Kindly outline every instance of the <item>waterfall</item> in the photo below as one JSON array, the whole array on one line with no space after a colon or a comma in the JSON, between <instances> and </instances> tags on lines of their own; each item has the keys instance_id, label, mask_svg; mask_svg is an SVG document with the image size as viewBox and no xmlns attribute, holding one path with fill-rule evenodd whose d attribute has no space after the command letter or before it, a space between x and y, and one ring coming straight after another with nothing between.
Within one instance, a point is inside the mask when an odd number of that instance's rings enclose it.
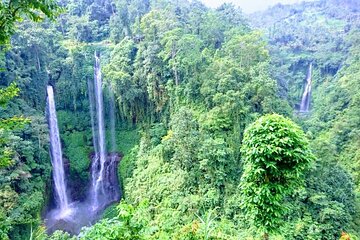
<instances>
[{"instance_id":1,"label":"waterfall","mask_svg":"<svg viewBox=\"0 0 360 240\"><path fill-rule=\"evenodd\" d=\"M110 129L110 148L111 146L110 162L107 166L106 170L106 174L107 184L106 189L109 196L108 199L110 201L117 201L120 197L120 193L116 187L117 186L119 185L117 176L117 172L118 154L116 154L117 149L116 140L116 133L115 128L116 130L115 115L115 99L114 94L110 86L108 87L109 97L109 107Z\"/></svg>"},{"instance_id":2,"label":"waterfall","mask_svg":"<svg viewBox=\"0 0 360 240\"><path fill-rule=\"evenodd\" d=\"M100 58L95 51L94 81L96 119L97 122L95 131L96 139L94 147L95 151L95 156L93 162L91 171L92 179L92 198L93 202L92 204L93 210L97 210L102 205L100 204L105 196L104 186L105 168L105 164L107 156L105 142L105 128L104 119L103 102L102 81L100 61Z\"/></svg>"},{"instance_id":3,"label":"waterfall","mask_svg":"<svg viewBox=\"0 0 360 240\"><path fill-rule=\"evenodd\" d=\"M116 140L115 123L115 102L114 95L110 87L108 89L109 93L110 101L109 107L110 105L110 115L109 113L110 119L110 126L111 144L111 152L116 152Z\"/></svg>"},{"instance_id":4,"label":"waterfall","mask_svg":"<svg viewBox=\"0 0 360 240\"><path fill-rule=\"evenodd\" d=\"M48 96L50 134L55 187L57 200L59 204L60 208L50 210L46 215L45 221L48 233L52 233L56 230L63 230L74 234L78 234L82 226L87 226L99 218L102 211L105 207L111 203L119 200L121 196L119 185L117 167L122 156L116 152L115 125L115 101L111 91L109 97L109 123L111 141L110 144L111 153L109 155L106 150L105 131L104 105L102 79L101 74L100 59L99 55L95 53L94 76L94 80L88 79L89 104L90 109L93 144L95 153L91 155L91 174L90 187L87 198L83 201L69 203L66 193L64 171L61 154L61 149L56 117L54 100L52 87L48 87Z\"/></svg>"},{"instance_id":5,"label":"waterfall","mask_svg":"<svg viewBox=\"0 0 360 240\"><path fill-rule=\"evenodd\" d=\"M56 201L60 210L60 215L62 215L69 212L70 209L69 204L69 200L67 194L66 187L65 174L63 162L61 145L56 112L56 110L53 89L52 86L47 86L47 96L48 121L49 127L50 137L51 157L51 161L53 169L53 177L55 189L55 193Z\"/></svg>"},{"instance_id":6,"label":"waterfall","mask_svg":"<svg viewBox=\"0 0 360 240\"><path fill-rule=\"evenodd\" d=\"M90 109L91 123L92 129L93 145L95 153L96 155L98 152L98 142L96 134L97 130L96 121L95 116L96 118L96 107L94 102L95 98L94 93L94 86L93 82L89 79L88 80L88 86ZM99 156L95 156L96 159Z\"/></svg>"},{"instance_id":7,"label":"waterfall","mask_svg":"<svg viewBox=\"0 0 360 240\"><path fill-rule=\"evenodd\" d=\"M93 212L96 212L111 202L116 201L120 198L119 185L117 177L117 166L120 158L116 152L115 125L115 102L113 94L109 87L109 94L110 102L109 108L111 143L110 141L111 152L108 156L106 149L104 110L104 104L102 82L100 60L99 56L95 51L94 83L88 82L89 91L90 109L94 147L95 153L92 158L91 175L91 185L90 198Z\"/></svg>"},{"instance_id":8,"label":"waterfall","mask_svg":"<svg viewBox=\"0 0 360 240\"><path fill-rule=\"evenodd\" d=\"M92 135L94 151L94 156L92 156L93 162L92 160L91 171L91 181L90 196L92 207L95 211L98 205L98 194L96 190L96 182L98 178L98 171L100 162L99 159L98 141L97 134L98 130L96 122L97 122L96 117L97 116L96 112L95 97L94 93L95 91L94 82L89 79L88 80L88 89L89 95L90 111L91 121L92 131Z\"/></svg>"},{"instance_id":9,"label":"waterfall","mask_svg":"<svg viewBox=\"0 0 360 240\"><path fill-rule=\"evenodd\" d=\"M309 66L306 79L306 83L300 106L300 112L308 112L310 107L310 103L312 79L312 63L310 63Z\"/></svg>"}]
</instances>

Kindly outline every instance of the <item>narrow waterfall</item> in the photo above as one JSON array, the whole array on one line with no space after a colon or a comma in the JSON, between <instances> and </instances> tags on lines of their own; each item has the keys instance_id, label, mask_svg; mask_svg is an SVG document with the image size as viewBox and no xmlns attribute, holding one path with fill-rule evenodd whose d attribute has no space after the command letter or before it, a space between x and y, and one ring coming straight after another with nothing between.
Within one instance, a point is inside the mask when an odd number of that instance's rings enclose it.
<instances>
[{"instance_id":1,"label":"narrow waterfall","mask_svg":"<svg viewBox=\"0 0 360 240\"><path fill-rule=\"evenodd\" d=\"M96 107L94 102L95 100L94 91L95 93L94 86L94 82L89 79L88 80L88 87L89 99L90 109L91 123L92 129L93 145L95 153L96 154L99 152L98 149L97 131L96 120ZM96 158L99 156L93 156Z\"/></svg>"},{"instance_id":2,"label":"narrow waterfall","mask_svg":"<svg viewBox=\"0 0 360 240\"><path fill-rule=\"evenodd\" d=\"M88 82L90 105L90 111L92 122L93 141L95 154L92 156L91 177L91 189L89 199L90 197L93 212L97 212L110 203L119 200L120 194L117 172L117 167L120 157L116 152L115 125L115 102L113 94L109 89L109 98L110 135L111 139L110 146L111 150L110 155L106 150L105 126L104 115L104 105L103 90L101 72L100 59L99 55L95 52L94 83Z\"/></svg>"},{"instance_id":3,"label":"narrow waterfall","mask_svg":"<svg viewBox=\"0 0 360 240\"><path fill-rule=\"evenodd\" d=\"M117 148L116 144L116 140L115 123L115 100L114 95L110 87L108 89L109 93L110 101L109 107L110 111L109 117L110 115L110 127L111 145L111 151L112 153L116 152L116 148Z\"/></svg>"},{"instance_id":4,"label":"narrow waterfall","mask_svg":"<svg viewBox=\"0 0 360 240\"><path fill-rule=\"evenodd\" d=\"M92 131L92 135L94 151L94 156L92 156L91 175L91 182L90 193L89 197L92 207L93 210L97 210L96 209L98 205L98 194L96 190L96 182L98 178L98 172L100 161L99 156L97 132L98 133L97 121L96 116L97 116L96 112L95 97L95 89L94 82L96 81L90 81L92 80L88 79L88 87L90 110L91 121Z\"/></svg>"},{"instance_id":5,"label":"narrow waterfall","mask_svg":"<svg viewBox=\"0 0 360 240\"><path fill-rule=\"evenodd\" d=\"M115 106L115 98L112 90L109 85L108 89L109 95L109 106L110 128L110 148L111 152L109 161L110 161L106 168L106 177L107 181L106 190L108 194L108 201L115 201L119 200L120 196L118 179L117 174L117 166L119 158L119 155L116 153L117 149L116 139Z\"/></svg>"},{"instance_id":6,"label":"narrow waterfall","mask_svg":"<svg viewBox=\"0 0 360 240\"><path fill-rule=\"evenodd\" d=\"M50 136L51 157L51 161L53 169L53 175L55 194L56 202L60 211L60 216L61 216L70 212L69 201L66 189L65 173L64 169L62 152L59 132L55 105L54 94L52 86L47 86L47 96L48 94L47 100L48 120Z\"/></svg>"},{"instance_id":7,"label":"narrow waterfall","mask_svg":"<svg viewBox=\"0 0 360 240\"><path fill-rule=\"evenodd\" d=\"M308 112L310 107L311 94L312 82L312 63L310 63L309 66L306 79L306 83L300 106L300 112Z\"/></svg>"},{"instance_id":8,"label":"narrow waterfall","mask_svg":"<svg viewBox=\"0 0 360 240\"><path fill-rule=\"evenodd\" d=\"M97 122L95 131L96 139L94 147L95 151L95 157L92 164L91 174L92 176L92 207L94 211L98 210L105 195L104 187L105 165L106 160L107 156L105 142L105 128L104 119L103 102L102 81L100 59L99 55L95 52L94 80L95 102L96 114L96 118Z\"/></svg>"}]
</instances>

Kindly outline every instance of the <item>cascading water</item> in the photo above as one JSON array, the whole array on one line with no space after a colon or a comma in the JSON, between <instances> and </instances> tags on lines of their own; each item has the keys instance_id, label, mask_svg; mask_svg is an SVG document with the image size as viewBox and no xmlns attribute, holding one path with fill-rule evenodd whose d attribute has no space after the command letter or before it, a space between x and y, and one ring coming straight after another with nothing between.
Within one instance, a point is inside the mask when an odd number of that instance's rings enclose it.
<instances>
[{"instance_id":1,"label":"cascading water","mask_svg":"<svg viewBox=\"0 0 360 240\"><path fill-rule=\"evenodd\" d=\"M96 139L95 143L98 146L94 146L95 152L95 157L92 164L91 174L92 176L92 208L94 211L98 210L101 206L101 202L105 196L104 185L104 176L105 164L107 156L105 142L105 127L104 120L103 101L102 82L101 71L100 58L95 51L94 81L95 100L96 112L96 118L97 122L96 129L92 130L96 132Z\"/></svg>"},{"instance_id":2,"label":"cascading water","mask_svg":"<svg viewBox=\"0 0 360 240\"><path fill-rule=\"evenodd\" d=\"M299 111L302 112L308 112L310 108L311 91L312 85L312 63L310 63L309 66L306 79L306 83L304 91L300 105L300 107Z\"/></svg>"},{"instance_id":3,"label":"cascading water","mask_svg":"<svg viewBox=\"0 0 360 240\"><path fill-rule=\"evenodd\" d=\"M61 192L55 196L65 196L65 201L63 197L59 199L60 209L72 214L62 215L62 210L56 209L50 210L45 217L45 221L49 234L59 229L75 234L78 234L83 226L90 225L97 220L101 212L107 205L120 199L120 191L117 172L117 167L120 160L120 155L115 152L116 148L115 129L115 108L114 97L110 91L110 103L109 110L111 137L111 154L108 154L106 150L104 110L104 105L100 61L99 55L95 54L94 81L88 81L89 97L93 143L95 153L91 155L92 164L91 165L91 181L89 194L85 200L81 202L72 202L69 207L69 201L66 194L66 189L60 188L65 186L65 179L62 161L62 157L56 159L61 162L58 167L54 165L54 171L57 175L58 171L62 177L58 179L58 175L54 176L54 180L56 187L56 192ZM48 87L49 103L49 112L51 112L49 119L51 131L51 135L58 137L51 137L52 150L54 143L58 143L56 150L51 152L57 156L61 156L61 149L55 113L55 104L50 104L53 99L53 92ZM59 186L57 182L61 183Z\"/></svg>"},{"instance_id":4,"label":"cascading water","mask_svg":"<svg viewBox=\"0 0 360 240\"><path fill-rule=\"evenodd\" d=\"M94 152L94 156L91 158L93 159L91 167L91 186L89 198L91 199L92 209L95 210L97 205L98 205L98 194L96 190L96 182L98 178L98 172L100 161L99 157L98 142L99 142L97 136L98 129L97 124L97 120L95 119L97 115L96 112L95 97L94 93L95 91L94 82L88 80L88 86L90 109L91 122Z\"/></svg>"},{"instance_id":5,"label":"cascading water","mask_svg":"<svg viewBox=\"0 0 360 240\"><path fill-rule=\"evenodd\" d=\"M54 186L56 202L58 204L59 212L59 217L65 216L71 212L71 209L69 205L69 200L66 189L65 173L64 169L62 153L60 138L57 119L53 88L52 86L47 86L47 100L48 120L50 136L51 157L51 161L53 168L53 174Z\"/></svg>"},{"instance_id":6,"label":"cascading water","mask_svg":"<svg viewBox=\"0 0 360 240\"><path fill-rule=\"evenodd\" d=\"M94 93L95 91L93 81L92 82L89 78L88 81L88 87L89 97L90 109L91 123L92 129L93 145L95 153L96 154L99 152L98 149L97 131L96 120L96 107L94 102L95 98ZM94 156L94 158L98 158L98 156ZM93 179L92 179L93 181L95 180ZM94 167L96 167L95 165Z\"/></svg>"},{"instance_id":7,"label":"cascading water","mask_svg":"<svg viewBox=\"0 0 360 240\"><path fill-rule=\"evenodd\" d=\"M91 175L92 182L90 194L91 204L93 212L97 212L110 203L119 199L120 197L118 180L117 179L117 165L119 161L119 155L115 153L116 148L115 129L115 109L114 96L110 90L110 111L109 115L110 119L111 147L111 154L108 154L106 150L104 111L103 94L100 59L99 55L95 53L94 79L94 84L89 84L90 110L92 122L93 140L95 153L92 158ZM94 94L90 93L94 90Z\"/></svg>"},{"instance_id":8,"label":"cascading water","mask_svg":"<svg viewBox=\"0 0 360 240\"><path fill-rule=\"evenodd\" d=\"M115 127L115 102L114 95L110 87L108 88L110 100L109 108L110 110L110 126L111 144L111 152L115 152L116 150L116 144Z\"/></svg>"},{"instance_id":9,"label":"cascading water","mask_svg":"<svg viewBox=\"0 0 360 240\"><path fill-rule=\"evenodd\" d=\"M106 175L107 183L106 188L108 195L108 201L116 201L120 198L120 194L119 189L117 186L119 185L117 175L117 166L119 158L119 155L115 153L117 149L116 140L116 133L115 128L116 130L115 117L115 100L113 92L109 85L108 89L109 95L109 106L110 128L110 148L111 152L109 161L110 161L106 168Z\"/></svg>"}]
</instances>

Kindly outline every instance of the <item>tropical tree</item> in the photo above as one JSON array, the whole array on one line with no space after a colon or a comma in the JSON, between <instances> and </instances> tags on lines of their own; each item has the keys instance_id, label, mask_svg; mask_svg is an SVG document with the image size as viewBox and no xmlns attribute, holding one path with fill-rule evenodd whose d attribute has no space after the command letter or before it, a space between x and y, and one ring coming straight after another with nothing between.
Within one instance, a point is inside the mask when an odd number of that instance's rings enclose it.
<instances>
[{"instance_id":1,"label":"tropical tree","mask_svg":"<svg viewBox=\"0 0 360 240\"><path fill-rule=\"evenodd\" d=\"M269 233L277 232L282 221L283 216L286 210L284 203L284 198L295 191L303 182L303 176L304 172L314 158L308 147L308 143L302 130L290 120L280 115L273 114L261 117L246 129L241 150L244 158L244 172L240 184L243 197L242 206L249 217L253 218L255 226L264 233L264 239L269 239Z\"/></svg>"},{"instance_id":2,"label":"tropical tree","mask_svg":"<svg viewBox=\"0 0 360 240\"><path fill-rule=\"evenodd\" d=\"M5 119L0 118L0 168L5 167L10 165L12 159L13 151L7 144L9 136L9 131L18 128L22 127L24 124L28 123L28 120L22 117L14 117ZM19 92L19 90L15 84L11 84L10 86L6 88L0 89L0 109L6 107L7 103L13 98L17 96Z\"/></svg>"},{"instance_id":3,"label":"tropical tree","mask_svg":"<svg viewBox=\"0 0 360 240\"><path fill-rule=\"evenodd\" d=\"M46 17L53 19L59 14L60 8L57 4L55 0L8 0L0 2L0 45L8 43L10 37L14 32L16 28L15 26L16 22L22 21L24 17L28 18L33 21L37 22L42 20Z\"/></svg>"}]
</instances>

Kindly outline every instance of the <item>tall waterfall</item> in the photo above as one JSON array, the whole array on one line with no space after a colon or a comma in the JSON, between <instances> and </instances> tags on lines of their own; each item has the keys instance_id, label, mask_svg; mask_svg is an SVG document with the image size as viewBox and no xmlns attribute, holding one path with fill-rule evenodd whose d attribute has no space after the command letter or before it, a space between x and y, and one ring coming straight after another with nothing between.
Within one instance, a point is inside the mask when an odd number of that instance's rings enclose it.
<instances>
[{"instance_id":1,"label":"tall waterfall","mask_svg":"<svg viewBox=\"0 0 360 240\"><path fill-rule=\"evenodd\" d=\"M311 92L312 84L312 63L310 63L309 66L306 79L306 83L300 106L300 112L308 112L310 107Z\"/></svg>"},{"instance_id":2,"label":"tall waterfall","mask_svg":"<svg viewBox=\"0 0 360 240\"><path fill-rule=\"evenodd\" d=\"M93 210L97 210L101 205L102 200L105 196L104 184L105 168L105 164L107 157L105 142L105 129L104 118L103 103L102 80L101 71L100 58L96 52L95 53L94 80L95 102L96 115L96 119L97 123L95 129L93 127L93 134L95 131L96 139L94 148L95 150L95 156L92 165L91 173L92 177L92 204Z\"/></svg>"},{"instance_id":3,"label":"tall waterfall","mask_svg":"<svg viewBox=\"0 0 360 240\"><path fill-rule=\"evenodd\" d=\"M119 185L117 175L117 166L119 158L119 155L115 152L117 151L116 136L116 130L115 132L116 127L115 118L116 120L115 113L115 99L114 94L112 90L109 85L108 89L109 95L109 106L110 128L110 150L111 150L109 162L107 165L106 170L106 177L107 181L106 190L108 194L108 199L106 199L110 202L119 200L120 196L120 194L118 186Z\"/></svg>"},{"instance_id":4,"label":"tall waterfall","mask_svg":"<svg viewBox=\"0 0 360 240\"><path fill-rule=\"evenodd\" d=\"M110 115L110 127L111 145L111 152L116 152L116 142L115 121L115 100L114 95L110 87L108 88L109 92L110 102L109 106L110 112L109 117Z\"/></svg>"},{"instance_id":5,"label":"tall waterfall","mask_svg":"<svg viewBox=\"0 0 360 240\"><path fill-rule=\"evenodd\" d=\"M110 144L111 150L111 155L106 150L105 124L104 117L104 107L103 90L101 72L100 59L99 55L95 52L94 83L88 82L89 89L90 111L92 123L93 141L95 153L92 158L91 175L91 187L90 196L92 209L95 213L100 210L108 204L119 199L120 198L119 185L117 175L117 166L120 159L119 154L115 153L116 149L115 128L115 106L114 97L112 92L109 88L109 99L110 134L111 140Z\"/></svg>"},{"instance_id":6,"label":"tall waterfall","mask_svg":"<svg viewBox=\"0 0 360 240\"><path fill-rule=\"evenodd\" d=\"M96 117L96 107L94 102L95 100L94 91L95 93L94 87L94 83L89 78L88 81L88 87L89 97L90 109L91 123L92 129L93 145L95 152L96 155L98 152L98 144L97 135ZM97 158L99 156L94 156L94 158Z\"/></svg>"},{"instance_id":7,"label":"tall waterfall","mask_svg":"<svg viewBox=\"0 0 360 240\"><path fill-rule=\"evenodd\" d=\"M92 208L95 209L98 204L98 195L96 189L96 182L98 178L98 171L100 162L99 160L99 156L97 132L97 121L96 116L97 116L96 112L95 97L94 91L95 92L94 82L89 79L88 80L88 90L89 94L90 112L91 120L92 132L93 144L95 155L91 158L93 159L91 167L91 183L90 194L89 198L91 199Z\"/></svg>"},{"instance_id":8,"label":"tall waterfall","mask_svg":"<svg viewBox=\"0 0 360 240\"><path fill-rule=\"evenodd\" d=\"M47 100L48 120L50 136L51 156L51 161L53 168L53 176L55 191L55 195L57 204L60 211L60 215L67 213L70 209L69 205L69 201L66 189L65 173L64 169L62 153L60 138L57 119L55 103L54 98L54 94L52 86L47 86L47 96L48 94Z\"/></svg>"}]
</instances>

